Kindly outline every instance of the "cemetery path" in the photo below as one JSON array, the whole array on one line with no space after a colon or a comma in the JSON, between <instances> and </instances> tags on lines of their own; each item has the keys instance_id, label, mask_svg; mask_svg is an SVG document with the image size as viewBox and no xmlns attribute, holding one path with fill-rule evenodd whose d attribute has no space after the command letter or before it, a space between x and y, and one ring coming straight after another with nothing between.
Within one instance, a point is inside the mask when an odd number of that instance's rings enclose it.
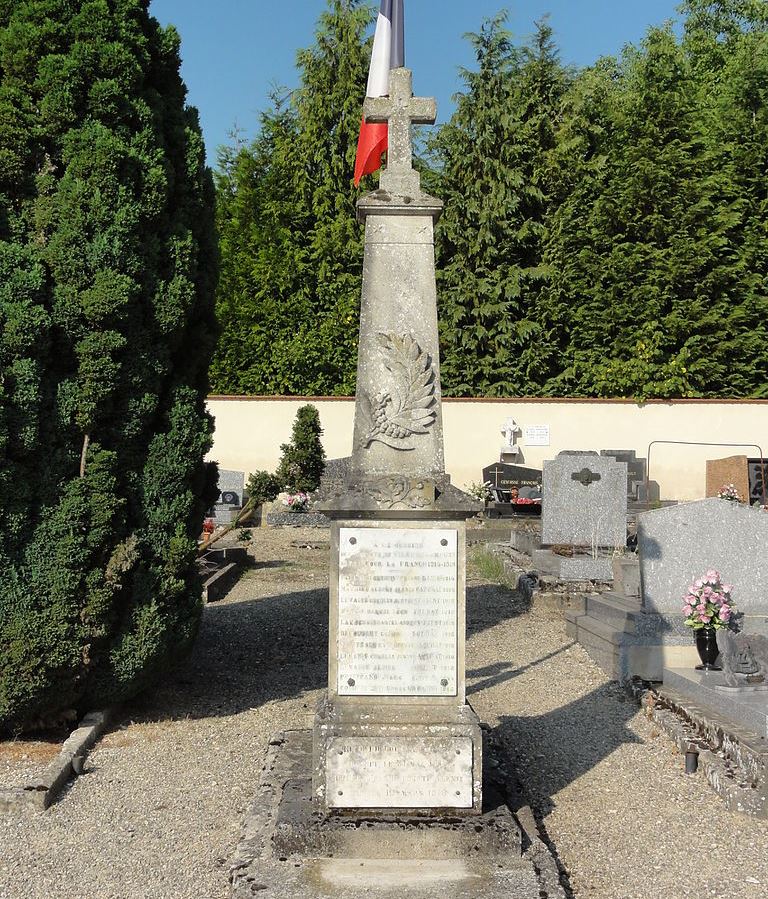
<instances>
[{"instance_id":1,"label":"cemetery path","mask_svg":"<svg viewBox=\"0 0 768 899\"><path fill-rule=\"evenodd\" d=\"M190 660L149 697L128 707L123 724L107 736L88 759L86 771L45 814L17 813L0 817L0 899L225 899L228 894L227 869L247 807L253 799L268 738L279 729L308 726L326 679L328 535L323 531L256 531L253 551L259 566L248 571L223 601L206 609L198 643ZM468 690L470 702L516 756L520 773L568 872L577 898L590 899L758 899L768 890L768 824L727 812L701 776L685 777L681 758L671 744L566 636L560 616L526 607L519 595L471 575L468 592Z\"/></svg>"}]
</instances>

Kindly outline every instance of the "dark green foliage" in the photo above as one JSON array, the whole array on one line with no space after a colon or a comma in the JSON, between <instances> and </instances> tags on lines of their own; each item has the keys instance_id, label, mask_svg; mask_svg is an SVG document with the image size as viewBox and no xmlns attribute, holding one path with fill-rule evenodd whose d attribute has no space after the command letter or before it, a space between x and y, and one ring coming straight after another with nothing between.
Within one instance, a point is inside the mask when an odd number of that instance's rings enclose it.
<instances>
[{"instance_id":1,"label":"dark green foliage","mask_svg":"<svg viewBox=\"0 0 768 899\"><path fill-rule=\"evenodd\" d=\"M309 404L299 408L292 430L292 442L281 446L282 455L276 474L276 478L284 489L294 492L298 491L311 492L319 487L325 464L325 452L320 439L323 433L317 408Z\"/></svg>"},{"instance_id":2,"label":"dark green foliage","mask_svg":"<svg viewBox=\"0 0 768 899\"><path fill-rule=\"evenodd\" d=\"M258 470L250 474L247 485L247 492L250 500L255 506L260 505L266 501L274 500L283 488L283 485L276 475L270 473L264 470Z\"/></svg>"},{"instance_id":3,"label":"dark green foliage","mask_svg":"<svg viewBox=\"0 0 768 899\"><path fill-rule=\"evenodd\" d=\"M459 96L456 113L431 144L439 174L432 188L447 202L436 235L444 387L447 394L496 396L530 392L541 381L545 335L535 302L548 273L542 262L542 239L553 196L548 157L554 146L561 99L569 79L559 62L547 21L539 22L533 43L516 48L504 27L505 13L485 22L480 33L468 36L475 50L479 70L462 72L468 91Z\"/></svg>"},{"instance_id":4,"label":"dark green foliage","mask_svg":"<svg viewBox=\"0 0 768 899\"><path fill-rule=\"evenodd\" d=\"M72 705L90 705L127 697L148 683L192 642L201 610L195 566L196 542L205 509L215 497L215 474L202 463L211 439L212 421L205 411L206 371L216 333L212 302L216 273L212 186L195 111L184 107L185 88L179 77L178 35L149 17L146 0L30 0L0 6L0 509L4 532L0 547L0 728L18 727Z\"/></svg>"},{"instance_id":5,"label":"dark green foliage","mask_svg":"<svg viewBox=\"0 0 768 899\"><path fill-rule=\"evenodd\" d=\"M227 394L349 394L354 388L362 257L362 234L354 213L358 193L351 180L371 46L365 36L372 12L358 0L329 0L328 9L321 15L314 47L299 52L297 62L302 84L286 103L275 97L274 109L262 116L260 134L251 146L224 150L219 161L217 221L221 238L221 277L216 308L223 332L211 370L213 391Z\"/></svg>"},{"instance_id":6,"label":"dark green foliage","mask_svg":"<svg viewBox=\"0 0 768 899\"><path fill-rule=\"evenodd\" d=\"M763 0L684 0L682 32L653 27L642 44L576 73L561 66L547 21L539 22L533 40L516 44L504 28L504 14L487 21L471 38L477 69L463 73L466 86L453 117L429 143L430 154L418 161L426 188L447 202L436 232L443 388L447 395L505 396L768 397L768 5ZM224 331L212 370L217 392L267 394L343 394L353 392L363 234L354 217L353 161L369 56L364 34L370 13L355 0L329 0L313 49L300 53L301 88L287 104L276 101L252 147L224 152L217 194L223 268L217 308ZM30 109L20 98L4 119L9 144L23 148ZM102 370L87 374L89 391L99 392ZM103 356L119 353L104 334ZM24 271L33 291L36 276L31 263Z\"/></svg>"},{"instance_id":7,"label":"dark green foliage","mask_svg":"<svg viewBox=\"0 0 768 899\"><path fill-rule=\"evenodd\" d=\"M626 51L613 84L600 83L606 70L590 72L581 79L602 97L602 107L593 118L592 135L585 135L583 120L576 128L582 158L573 158L571 187L553 218L546 258L554 274L546 302L553 320L560 322L561 373L541 386L551 395L662 397L768 395L768 308L765 254L757 248L765 245L766 109L768 50L765 30L730 35L730 48L722 52L722 37L696 27L682 42L668 29L652 29L640 49Z\"/></svg>"},{"instance_id":8,"label":"dark green foliage","mask_svg":"<svg viewBox=\"0 0 768 899\"><path fill-rule=\"evenodd\" d=\"M468 91L459 98L456 114L431 145L438 170L431 187L446 200L446 212L437 232L445 392L476 395L633 396L768 396L768 259L765 255L768 124L768 15L765 4L744 0L689 0L683 7L687 23L682 41L669 29L651 29L641 47L627 49L619 61L606 59L573 77L559 67L548 27L542 23L531 46L514 47L499 16L470 38L477 52L478 72L465 73Z\"/></svg>"}]
</instances>

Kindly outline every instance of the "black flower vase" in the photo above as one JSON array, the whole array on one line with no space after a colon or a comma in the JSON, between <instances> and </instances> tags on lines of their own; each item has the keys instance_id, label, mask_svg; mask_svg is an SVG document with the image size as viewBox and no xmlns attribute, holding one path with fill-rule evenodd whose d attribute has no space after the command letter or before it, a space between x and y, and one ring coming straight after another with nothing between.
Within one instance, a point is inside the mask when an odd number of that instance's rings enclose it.
<instances>
[{"instance_id":1,"label":"black flower vase","mask_svg":"<svg viewBox=\"0 0 768 899\"><path fill-rule=\"evenodd\" d=\"M695 642L698 653L701 660L701 664L696 666L696 670L711 671L719 671L723 669L715 665L719 652L716 636L716 629L711 626L706 626L695 631Z\"/></svg>"}]
</instances>

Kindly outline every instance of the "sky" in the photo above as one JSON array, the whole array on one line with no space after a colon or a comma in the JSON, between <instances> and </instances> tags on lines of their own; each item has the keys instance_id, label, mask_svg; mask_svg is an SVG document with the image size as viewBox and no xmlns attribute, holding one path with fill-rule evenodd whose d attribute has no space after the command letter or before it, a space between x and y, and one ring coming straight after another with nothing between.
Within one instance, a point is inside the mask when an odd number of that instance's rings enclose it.
<instances>
[{"instance_id":1,"label":"sky","mask_svg":"<svg viewBox=\"0 0 768 899\"><path fill-rule=\"evenodd\" d=\"M326 0L192 0L151 0L150 11L163 25L173 24L181 34L182 74L188 88L188 102L199 109L210 164L215 164L217 147L230 142L234 127L246 141L257 135L259 112L269 106L269 91L274 85L291 89L299 84L294 60L298 49L312 45L317 18L326 7ZM447 121L453 110L452 95L462 88L459 68L473 68L472 51L463 34L479 30L481 22L504 8L509 10L508 27L519 40L532 34L535 20L548 13L563 62L580 66L589 65L602 55L619 53L625 44L639 42L650 25L658 25L675 18L679 0L526 0L405 0L406 65L414 71L414 93L438 98L438 122Z\"/></svg>"}]
</instances>

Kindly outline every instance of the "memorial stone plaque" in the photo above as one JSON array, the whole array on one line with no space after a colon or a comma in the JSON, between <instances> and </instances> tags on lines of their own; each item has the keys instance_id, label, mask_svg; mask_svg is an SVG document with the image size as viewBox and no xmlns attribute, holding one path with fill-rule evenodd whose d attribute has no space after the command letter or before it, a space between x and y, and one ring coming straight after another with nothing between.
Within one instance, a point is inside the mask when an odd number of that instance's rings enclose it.
<instances>
[{"instance_id":1,"label":"memorial stone plaque","mask_svg":"<svg viewBox=\"0 0 768 899\"><path fill-rule=\"evenodd\" d=\"M473 801L473 743L469 737L438 738L420 737L337 737L330 741L327 758L328 805L334 808L357 807L405 808L442 807L471 808Z\"/></svg>"},{"instance_id":2,"label":"memorial stone plaque","mask_svg":"<svg viewBox=\"0 0 768 899\"><path fill-rule=\"evenodd\" d=\"M348 696L452 696L457 694L457 570L458 560L457 531L452 529L362 528L343 528L339 531L339 570L337 648L337 693Z\"/></svg>"}]
</instances>

